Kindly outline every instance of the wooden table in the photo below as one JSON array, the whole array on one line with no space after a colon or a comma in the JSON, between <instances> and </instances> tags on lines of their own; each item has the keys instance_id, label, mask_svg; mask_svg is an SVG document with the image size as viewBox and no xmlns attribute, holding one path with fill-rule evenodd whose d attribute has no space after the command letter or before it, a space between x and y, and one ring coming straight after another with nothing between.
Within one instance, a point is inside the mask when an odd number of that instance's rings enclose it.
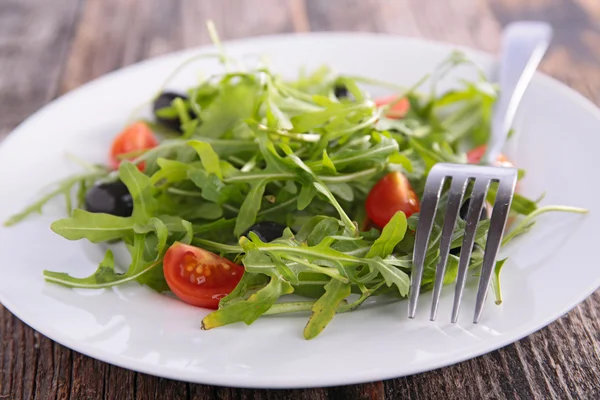
<instances>
[{"instance_id":1,"label":"wooden table","mask_svg":"<svg viewBox=\"0 0 600 400\"><path fill-rule=\"evenodd\" d=\"M496 52L501 26L516 19L539 19L551 22L555 29L555 40L541 68L594 101L600 102L600 0L352 0L239 0L1 0L0 8L0 139L30 114L56 97L110 71L146 58L210 42L203 23L208 17L214 20L223 39L278 33L333 30L386 32L441 40ZM533 398L600 399L600 291L548 327L514 344L484 356L446 368L414 376L354 386L291 391L243 390L198 385L162 379L126 370L89 358L57 344L32 330L0 305L0 399L230 399L465 399L529 399Z\"/></svg>"}]
</instances>

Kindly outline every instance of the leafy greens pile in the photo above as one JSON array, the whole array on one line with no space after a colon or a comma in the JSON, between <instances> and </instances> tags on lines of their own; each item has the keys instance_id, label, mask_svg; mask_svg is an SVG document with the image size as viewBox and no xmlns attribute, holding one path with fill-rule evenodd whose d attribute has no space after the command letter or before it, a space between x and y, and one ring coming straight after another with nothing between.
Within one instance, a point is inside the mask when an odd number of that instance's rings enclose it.
<instances>
[{"instance_id":1,"label":"leafy greens pile","mask_svg":"<svg viewBox=\"0 0 600 400\"><path fill-rule=\"evenodd\" d=\"M99 165L87 166L87 171L58 183L57 189L6 222L14 225L58 195L65 195L70 217L54 222L52 230L69 240L86 239L94 243L123 240L131 255L131 264L125 272L117 272L111 249L93 274L82 279L58 272L44 271L45 280L70 287L105 288L134 280L160 292L168 290L162 271L162 258L167 248L176 241L191 244L220 254L245 266L245 274L236 289L221 301L219 309L205 317L201 325L206 329L242 321L249 324L262 315L302 311L312 311L303 335L308 339L317 336L337 313L357 310L370 296L406 297L409 287L413 242L418 214L408 219L399 211L382 230L367 229L364 202L373 185L390 170L403 171L420 197L429 168L437 162L466 163L464 150L487 142L495 88L481 73L479 79L438 95L434 82L457 65L470 63L461 53L453 53L435 72L409 89L367 78L340 75L324 67L289 83L263 65L250 69L236 66L223 52L213 55L222 61L226 71L212 76L187 91L188 100L176 99L171 106L160 110L160 116L181 118L183 135L176 137L147 121L164 138L159 146L140 154L132 162L124 161L116 172ZM96 181L122 179L132 195L134 206L131 218L84 211L82 205L87 191ZM403 119L387 119L386 112L393 104L377 108L363 86L381 86L410 101L410 110ZM551 210L574 211L565 207L538 207L535 201L517 195L510 212L526 216L505 239L505 243L530 228L536 215ZM265 244L253 233L241 236L255 222L265 220L281 223L288 227L281 238ZM442 219L434 227L423 280L424 291L431 287L438 258ZM489 221L480 221L471 266L475 271L481 263ZM458 257L451 254L444 282L450 283L456 278ZM459 220L452 242L453 250L461 246L464 222ZM418 94L415 89L429 78L433 87L429 95ZM284 296L294 293L308 299L300 301L278 301ZM337 99L335 87L346 87L349 95ZM495 278L495 292L499 299L499 284ZM144 173L135 166L144 161ZM78 204L70 204L73 194Z\"/></svg>"}]
</instances>

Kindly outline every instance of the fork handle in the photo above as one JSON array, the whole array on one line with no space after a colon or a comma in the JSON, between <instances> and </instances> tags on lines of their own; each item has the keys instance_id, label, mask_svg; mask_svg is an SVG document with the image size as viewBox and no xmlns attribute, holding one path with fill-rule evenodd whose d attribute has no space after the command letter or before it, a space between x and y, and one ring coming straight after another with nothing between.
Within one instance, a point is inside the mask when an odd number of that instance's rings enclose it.
<instances>
[{"instance_id":1,"label":"fork handle","mask_svg":"<svg viewBox=\"0 0 600 400\"><path fill-rule=\"evenodd\" d=\"M492 119L491 135L488 143L487 150L481 160L481 164L491 164L496 160L502 149L512 125L518 106L527 87L547 49L552 36L552 29L550 25L543 22L522 21L509 24L505 29L503 36L499 72L499 81L500 91L495 106Z\"/></svg>"}]
</instances>

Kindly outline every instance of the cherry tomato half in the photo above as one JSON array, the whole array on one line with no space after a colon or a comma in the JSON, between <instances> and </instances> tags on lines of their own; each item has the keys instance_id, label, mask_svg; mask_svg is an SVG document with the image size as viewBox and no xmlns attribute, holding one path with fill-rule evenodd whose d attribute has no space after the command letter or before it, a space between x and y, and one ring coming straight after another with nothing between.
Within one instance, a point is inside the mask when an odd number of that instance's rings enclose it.
<instances>
[{"instance_id":1,"label":"cherry tomato half","mask_svg":"<svg viewBox=\"0 0 600 400\"><path fill-rule=\"evenodd\" d=\"M400 119L404 117L407 113L410 107L409 99L403 98L397 102L387 111L386 116L387 118L396 119ZM379 98L374 100L376 106L381 107L386 105L397 100L397 95L391 95L391 96Z\"/></svg>"},{"instance_id":2,"label":"cherry tomato half","mask_svg":"<svg viewBox=\"0 0 600 400\"><path fill-rule=\"evenodd\" d=\"M117 170L122 159L120 155L131 153L156 147L159 143L158 141L148 126L142 122L137 122L125 128L113 141L110 152L110 166ZM144 163L139 163L138 167L142 172L145 166ZM130 157L130 159L136 158L138 155Z\"/></svg>"},{"instance_id":3,"label":"cherry tomato half","mask_svg":"<svg viewBox=\"0 0 600 400\"><path fill-rule=\"evenodd\" d=\"M407 178L400 172L395 171L387 174L372 188L366 200L366 209L369 219L382 229L385 226L397 211L403 211L407 217L420 210L420 203L418 198L411 186Z\"/></svg>"},{"instance_id":4,"label":"cherry tomato half","mask_svg":"<svg viewBox=\"0 0 600 400\"><path fill-rule=\"evenodd\" d=\"M167 250L163 262L164 275L168 285L173 293L181 300L192 305L212 309L217 309L220 300L231 292L238 284L244 272L244 268L214 253L192 246L176 242Z\"/></svg>"},{"instance_id":5,"label":"cherry tomato half","mask_svg":"<svg viewBox=\"0 0 600 400\"><path fill-rule=\"evenodd\" d=\"M467 157L468 163L473 164L478 164L485 153L487 149L487 145L484 144L475 148L471 150L467 153ZM514 167L514 164L503 154L499 154L496 161L495 165L497 166L510 167Z\"/></svg>"}]
</instances>

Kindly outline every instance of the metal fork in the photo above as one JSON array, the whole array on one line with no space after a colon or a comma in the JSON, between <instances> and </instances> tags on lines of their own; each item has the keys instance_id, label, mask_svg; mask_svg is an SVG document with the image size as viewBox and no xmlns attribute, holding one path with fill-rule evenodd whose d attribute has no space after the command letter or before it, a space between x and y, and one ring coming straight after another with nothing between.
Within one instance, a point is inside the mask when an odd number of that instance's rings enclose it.
<instances>
[{"instance_id":1,"label":"metal fork","mask_svg":"<svg viewBox=\"0 0 600 400\"><path fill-rule=\"evenodd\" d=\"M506 27L503 34L499 76L500 93L495 106L492 121L490 141L481 163L486 165L472 165L441 163L435 165L429 173L422 198L414 248L408 316L414 319L430 236L444 183L451 179L450 187L447 193L448 200L440 242L440 257L436 269L430 319L435 321L453 233L458 215L468 184L472 181L472 191L466 218L466 226L461 248L451 321L457 321L469 264L474 243L477 225L490 184L497 181L497 193L491 216L479 283L473 322L477 323L480 319L494 266L501 243L517 180L517 169L504 167L491 166L501 151L509 132L519 103L550 42L552 30L548 24L540 22L517 22Z\"/></svg>"}]
</instances>

